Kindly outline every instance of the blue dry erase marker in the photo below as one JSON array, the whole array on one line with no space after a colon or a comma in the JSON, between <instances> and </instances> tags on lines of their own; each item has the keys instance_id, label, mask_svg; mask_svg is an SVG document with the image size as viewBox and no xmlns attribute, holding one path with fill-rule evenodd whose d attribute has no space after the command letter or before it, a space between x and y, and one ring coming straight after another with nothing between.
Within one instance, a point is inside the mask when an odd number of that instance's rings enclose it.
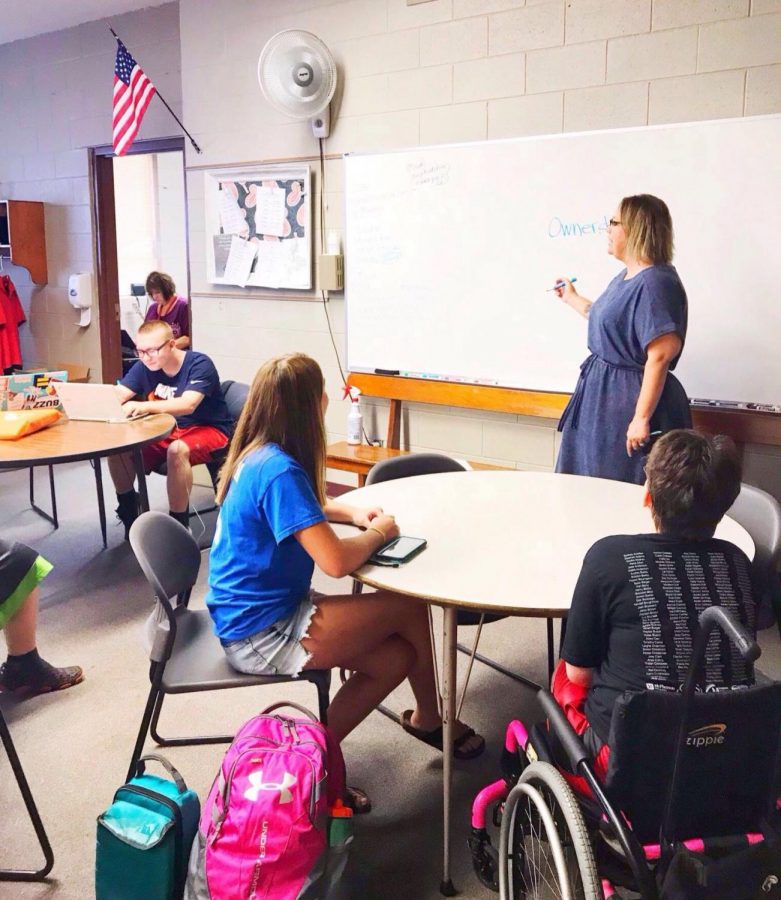
<instances>
[{"instance_id":1,"label":"blue dry erase marker","mask_svg":"<svg viewBox=\"0 0 781 900\"><path fill-rule=\"evenodd\" d=\"M554 291L555 290L562 289L567 286L567 282L558 282L554 287L547 289L546 292ZM577 277L573 277L570 281L570 284L574 283L578 280Z\"/></svg>"}]
</instances>

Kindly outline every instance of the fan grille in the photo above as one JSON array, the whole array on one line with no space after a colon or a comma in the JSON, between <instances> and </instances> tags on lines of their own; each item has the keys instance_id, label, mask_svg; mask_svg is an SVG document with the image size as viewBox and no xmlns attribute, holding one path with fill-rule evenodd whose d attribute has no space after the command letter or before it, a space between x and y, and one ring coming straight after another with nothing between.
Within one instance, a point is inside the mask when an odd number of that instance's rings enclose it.
<instances>
[{"instance_id":1,"label":"fan grille","mask_svg":"<svg viewBox=\"0 0 781 900\"><path fill-rule=\"evenodd\" d=\"M327 107L335 92L337 77L336 67L329 49L317 36L306 31L292 29L276 33L266 44L261 52L258 63L258 79L264 96L277 110L296 118L306 119L315 116Z\"/></svg>"}]
</instances>

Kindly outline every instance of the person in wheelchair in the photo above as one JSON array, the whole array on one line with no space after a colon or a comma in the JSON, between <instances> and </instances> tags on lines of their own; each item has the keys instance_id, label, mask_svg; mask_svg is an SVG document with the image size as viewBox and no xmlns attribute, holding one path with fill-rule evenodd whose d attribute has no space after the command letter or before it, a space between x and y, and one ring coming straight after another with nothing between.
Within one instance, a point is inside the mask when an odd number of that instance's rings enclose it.
<instances>
[{"instance_id":1,"label":"person in wheelchair","mask_svg":"<svg viewBox=\"0 0 781 900\"><path fill-rule=\"evenodd\" d=\"M692 654L692 640L700 612L712 605L725 606L755 637L755 602L748 557L733 544L713 537L716 527L740 492L741 466L736 447L729 437L702 435L690 430L676 430L661 436L648 455L644 504L651 510L656 533L610 536L597 541L587 553L574 593L559 663L552 680L552 693L593 758L597 775L604 780L608 768L611 718L615 701L625 691L678 691L683 684ZM707 645L705 691L740 690L753 683L753 669L734 651L724 633Z\"/></svg>"},{"instance_id":2,"label":"person in wheelchair","mask_svg":"<svg viewBox=\"0 0 781 900\"><path fill-rule=\"evenodd\" d=\"M753 663L761 653L755 639L755 596L747 557L731 543L713 538L716 526L740 492L740 463L731 440L675 430L658 440L648 459L646 501L656 525L656 533L612 536L596 542L586 555L574 595L559 666L550 693L542 688L536 696L547 720L529 727L518 719L507 724L501 779L484 787L473 801L469 845L477 878L506 900L546 897L587 900L617 897L624 887L645 900L739 900L781 895L781 682L754 683ZM498 849L493 847L488 829L491 806L494 824L501 827Z\"/></svg>"}]
</instances>

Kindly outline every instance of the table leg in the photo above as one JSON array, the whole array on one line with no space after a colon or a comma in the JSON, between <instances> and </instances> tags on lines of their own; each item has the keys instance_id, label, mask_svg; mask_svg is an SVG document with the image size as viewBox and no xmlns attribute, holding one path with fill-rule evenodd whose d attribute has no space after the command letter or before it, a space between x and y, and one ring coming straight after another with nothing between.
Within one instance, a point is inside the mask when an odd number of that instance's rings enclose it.
<instances>
[{"instance_id":1,"label":"table leg","mask_svg":"<svg viewBox=\"0 0 781 900\"><path fill-rule=\"evenodd\" d=\"M442 693L443 743L443 801L444 811L443 834L443 874L439 892L444 896L453 896L457 893L450 876L450 834L453 744L453 727L455 716L457 666L456 665L457 611L455 607L445 607L443 611L443 670Z\"/></svg>"},{"instance_id":2,"label":"table leg","mask_svg":"<svg viewBox=\"0 0 781 900\"><path fill-rule=\"evenodd\" d=\"M138 490L140 497L140 511L145 512L149 510L149 501L141 448L137 446L132 450L134 464L137 478Z\"/></svg>"},{"instance_id":3,"label":"table leg","mask_svg":"<svg viewBox=\"0 0 781 900\"><path fill-rule=\"evenodd\" d=\"M107 528L104 496L102 482L102 466L100 457L95 457L92 462L94 467L97 498L100 524L104 549L107 549Z\"/></svg>"}]
</instances>

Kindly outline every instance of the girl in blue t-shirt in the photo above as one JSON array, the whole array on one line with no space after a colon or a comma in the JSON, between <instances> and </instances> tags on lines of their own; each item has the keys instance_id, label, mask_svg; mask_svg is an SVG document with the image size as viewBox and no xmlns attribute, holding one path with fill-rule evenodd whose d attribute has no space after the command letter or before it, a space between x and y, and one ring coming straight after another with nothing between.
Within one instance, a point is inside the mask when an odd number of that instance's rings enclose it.
<instances>
[{"instance_id":1,"label":"girl in blue t-shirt","mask_svg":"<svg viewBox=\"0 0 781 900\"><path fill-rule=\"evenodd\" d=\"M386 591L362 595L322 596L309 589L315 563L330 577L342 578L362 565L375 550L400 533L394 519L379 508L355 508L328 499L325 494L326 444L324 414L328 401L319 364L303 354L292 354L267 361L255 376L220 477L216 499L221 507L210 559L208 606L229 661L239 672L298 675L303 669L345 668L354 672L330 702L329 724L340 741L407 677L418 706L402 716L402 727L420 740L442 749L442 727L438 708L428 616L425 605ZM473 758L484 750L484 739L463 723L455 723L454 755L458 758ZM327 522L358 525L362 532L341 540Z\"/></svg>"}]
</instances>

